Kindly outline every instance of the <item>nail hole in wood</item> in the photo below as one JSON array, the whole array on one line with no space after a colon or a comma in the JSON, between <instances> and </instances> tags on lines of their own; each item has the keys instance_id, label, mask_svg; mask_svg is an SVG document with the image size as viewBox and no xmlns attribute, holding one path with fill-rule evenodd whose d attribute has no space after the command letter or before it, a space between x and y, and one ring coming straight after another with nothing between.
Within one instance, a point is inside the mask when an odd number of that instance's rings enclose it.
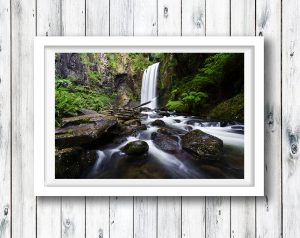
<instances>
[{"instance_id":1,"label":"nail hole in wood","mask_svg":"<svg viewBox=\"0 0 300 238\"><path fill-rule=\"evenodd\" d=\"M259 36L263 36L263 32L261 30L259 33Z\"/></svg>"},{"instance_id":2,"label":"nail hole in wood","mask_svg":"<svg viewBox=\"0 0 300 238\"><path fill-rule=\"evenodd\" d=\"M298 151L298 149L297 144L293 143L292 145L291 143L291 153L295 155Z\"/></svg>"},{"instance_id":3,"label":"nail hole in wood","mask_svg":"<svg viewBox=\"0 0 300 238\"><path fill-rule=\"evenodd\" d=\"M7 216L9 211L9 210L8 206L5 206L4 209L4 216Z\"/></svg>"}]
</instances>

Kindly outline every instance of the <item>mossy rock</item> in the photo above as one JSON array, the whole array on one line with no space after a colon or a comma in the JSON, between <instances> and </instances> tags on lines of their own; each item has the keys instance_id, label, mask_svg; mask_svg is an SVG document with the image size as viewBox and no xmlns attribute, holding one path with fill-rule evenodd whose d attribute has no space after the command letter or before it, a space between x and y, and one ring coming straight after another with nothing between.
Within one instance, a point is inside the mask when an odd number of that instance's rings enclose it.
<instances>
[{"instance_id":1,"label":"mossy rock","mask_svg":"<svg viewBox=\"0 0 300 238\"><path fill-rule=\"evenodd\" d=\"M154 121L150 124L153 126L163 127L166 126L165 122L162 120L157 119L157 120Z\"/></svg>"},{"instance_id":2,"label":"mossy rock","mask_svg":"<svg viewBox=\"0 0 300 238\"><path fill-rule=\"evenodd\" d=\"M122 149L123 152L128 155L138 155L143 154L148 152L149 148L147 142L141 140L137 140L137 141L130 142L125 145Z\"/></svg>"},{"instance_id":3,"label":"mossy rock","mask_svg":"<svg viewBox=\"0 0 300 238\"><path fill-rule=\"evenodd\" d=\"M194 155L194 158L197 160L202 159L206 159L219 160L222 154L223 148L223 141L220 139L214 136L208 134L200 130L194 130L189 132L182 136L181 137L182 148Z\"/></svg>"}]
</instances>

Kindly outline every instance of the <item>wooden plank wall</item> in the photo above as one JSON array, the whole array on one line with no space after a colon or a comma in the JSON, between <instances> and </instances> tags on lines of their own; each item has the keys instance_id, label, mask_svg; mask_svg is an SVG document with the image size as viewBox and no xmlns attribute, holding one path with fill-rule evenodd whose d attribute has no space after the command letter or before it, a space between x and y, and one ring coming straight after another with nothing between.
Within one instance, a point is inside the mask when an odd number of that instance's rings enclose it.
<instances>
[{"instance_id":1,"label":"wooden plank wall","mask_svg":"<svg viewBox=\"0 0 300 238\"><path fill-rule=\"evenodd\" d=\"M300 177L300 169L298 165L300 136L300 102L297 95L300 91L300 49L299 45L300 33L300 5L299 0L106 0L0 0L0 189L0 238L35 238L83 237L116 238L147 238L242 237L260 237L267 238L282 237L291 238L300 237L300 216L298 212L300 205L300 190L298 184ZM265 36L265 196L260 198L226 197L105 197L57 197L37 198L33 197L33 39L34 35L45 36L117 36L121 35L132 36L162 36L175 35L179 36L254 35Z\"/></svg>"}]
</instances>

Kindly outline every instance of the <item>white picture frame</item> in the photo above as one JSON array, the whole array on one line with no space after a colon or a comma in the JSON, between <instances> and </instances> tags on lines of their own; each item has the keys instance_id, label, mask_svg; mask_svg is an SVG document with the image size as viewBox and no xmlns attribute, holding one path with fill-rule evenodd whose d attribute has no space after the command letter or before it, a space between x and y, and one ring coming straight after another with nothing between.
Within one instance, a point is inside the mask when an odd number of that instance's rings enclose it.
<instances>
[{"instance_id":1,"label":"white picture frame","mask_svg":"<svg viewBox=\"0 0 300 238\"><path fill-rule=\"evenodd\" d=\"M36 37L34 41L34 195L39 196L264 196L264 44L263 37ZM55 71L55 53L60 52L163 52L243 52L245 61L244 67L245 119L245 142L244 146L245 172L244 179L125 179L55 179L55 142L54 138L55 132L55 99L55 89L54 85Z\"/></svg>"}]
</instances>

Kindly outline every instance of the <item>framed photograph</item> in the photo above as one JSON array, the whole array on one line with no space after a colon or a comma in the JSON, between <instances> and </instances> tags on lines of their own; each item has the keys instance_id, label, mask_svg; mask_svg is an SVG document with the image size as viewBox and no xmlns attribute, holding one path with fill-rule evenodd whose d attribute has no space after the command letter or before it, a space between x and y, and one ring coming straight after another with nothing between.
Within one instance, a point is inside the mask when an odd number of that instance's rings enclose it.
<instances>
[{"instance_id":1,"label":"framed photograph","mask_svg":"<svg viewBox=\"0 0 300 238\"><path fill-rule=\"evenodd\" d=\"M34 48L35 63L34 94L34 163L35 168L34 185L36 196L262 196L264 192L264 61L264 44L263 37L36 37Z\"/></svg>"}]
</instances>

